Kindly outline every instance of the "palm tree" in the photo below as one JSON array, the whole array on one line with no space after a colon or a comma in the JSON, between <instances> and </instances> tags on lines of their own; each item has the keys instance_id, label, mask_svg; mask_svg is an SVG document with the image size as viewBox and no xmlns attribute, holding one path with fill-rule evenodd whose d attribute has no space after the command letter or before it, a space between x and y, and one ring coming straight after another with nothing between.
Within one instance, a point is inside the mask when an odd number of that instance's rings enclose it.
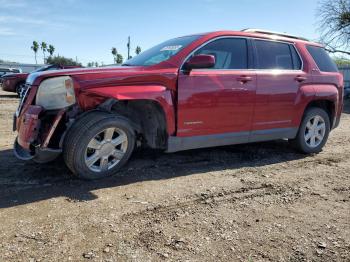
<instances>
[{"instance_id":1,"label":"palm tree","mask_svg":"<svg viewBox=\"0 0 350 262\"><path fill-rule=\"evenodd\" d=\"M135 52L138 56L139 53L141 53L141 47L139 46L137 46L135 50Z\"/></svg>"},{"instance_id":2,"label":"palm tree","mask_svg":"<svg viewBox=\"0 0 350 262\"><path fill-rule=\"evenodd\" d=\"M117 63L117 55L118 53L116 48L114 47L112 47L111 52L114 58L114 63Z\"/></svg>"},{"instance_id":3,"label":"palm tree","mask_svg":"<svg viewBox=\"0 0 350 262\"><path fill-rule=\"evenodd\" d=\"M116 57L116 64L122 64L123 62L123 56L121 54L117 54Z\"/></svg>"},{"instance_id":4,"label":"palm tree","mask_svg":"<svg viewBox=\"0 0 350 262\"><path fill-rule=\"evenodd\" d=\"M44 42L41 43L41 48L43 52L44 58L44 65L45 63L45 53L47 49L47 44Z\"/></svg>"},{"instance_id":5,"label":"palm tree","mask_svg":"<svg viewBox=\"0 0 350 262\"><path fill-rule=\"evenodd\" d=\"M33 45L31 47L32 50L34 51L36 64L37 64L37 54L39 47L39 45L37 41L33 41Z\"/></svg>"},{"instance_id":6,"label":"palm tree","mask_svg":"<svg viewBox=\"0 0 350 262\"><path fill-rule=\"evenodd\" d=\"M55 47L53 45L49 45L48 49L46 50L49 52L50 56L52 56L55 50Z\"/></svg>"}]
</instances>

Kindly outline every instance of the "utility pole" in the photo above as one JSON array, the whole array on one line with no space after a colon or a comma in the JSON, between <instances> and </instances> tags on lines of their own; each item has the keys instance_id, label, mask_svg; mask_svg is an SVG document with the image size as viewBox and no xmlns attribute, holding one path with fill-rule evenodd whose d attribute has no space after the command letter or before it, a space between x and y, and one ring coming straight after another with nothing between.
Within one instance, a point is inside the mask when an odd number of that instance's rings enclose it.
<instances>
[{"instance_id":1,"label":"utility pole","mask_svg":"<svg viewBox=\"0 0 350 262\"><path fill-rule=\"evenodd\" d=\"M128 54L127 59L131 58L130 57L130 35L128 38L127 49L128 47Z\"/></svg>"}]
</instances>

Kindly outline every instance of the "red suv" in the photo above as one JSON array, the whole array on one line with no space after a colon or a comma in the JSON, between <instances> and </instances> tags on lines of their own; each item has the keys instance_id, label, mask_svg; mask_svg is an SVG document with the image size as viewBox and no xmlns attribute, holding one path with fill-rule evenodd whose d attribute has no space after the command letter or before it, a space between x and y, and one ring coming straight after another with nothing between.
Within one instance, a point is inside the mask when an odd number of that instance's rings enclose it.
<instances>
[{"instance_id":1,"label":"red suv","mask_svg":"<svg viewBox=\"0 0 350 262\"><path fill-rule=\"evenodd\" d=\"M171 152L199 148L281 139L287 139L301 151L307 153L319 153L327 140L330 130L338 126L343 104L343 78L322 46L298 37L258 30L224 31L192 35L168 40L138 55L119 67L68 70L30 74L27 80L28 89L15 114L14 129L19 132L14 147L17 158L43 163L53 159L63 152L65 163L75 175L87 179L95 179L112 175L127 162L136 146L145 146Z\"/></svg>"}]
</instances>

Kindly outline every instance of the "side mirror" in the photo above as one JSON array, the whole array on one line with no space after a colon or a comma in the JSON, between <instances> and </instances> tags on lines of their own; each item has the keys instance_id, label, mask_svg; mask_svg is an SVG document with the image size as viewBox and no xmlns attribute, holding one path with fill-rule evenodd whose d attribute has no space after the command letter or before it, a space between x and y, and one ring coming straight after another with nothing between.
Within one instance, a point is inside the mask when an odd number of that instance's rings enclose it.
<instances>
[{"instance_id":1,"label":"side mirror","mask_svg":"<svg viewBox=\"0 0 350 262\"><path fill-rule=\"evenodd\" d=\"M212 55L203 54L199 54L192 57L185 63L185 67L187 70L196 69L207 68L211 68L215 66L215 57Z\"/></svg>"}]
</instances>

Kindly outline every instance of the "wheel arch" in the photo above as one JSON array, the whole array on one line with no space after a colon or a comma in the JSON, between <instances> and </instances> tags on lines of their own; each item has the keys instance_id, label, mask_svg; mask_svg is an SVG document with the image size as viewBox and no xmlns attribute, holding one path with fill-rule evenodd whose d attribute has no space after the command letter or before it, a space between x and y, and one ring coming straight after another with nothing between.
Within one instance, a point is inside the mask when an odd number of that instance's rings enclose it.
<instances>
[{"instance_id":1,"label":"wheel arch","mask_svg":"<svg viewBox=\"0 0 350 262\"><path fill-rule=\"evenodd\" d=\"M140 137L141 141L153 148L165 149L167 144L167 137L175 133L175 117L171 91L162 86L146 86L140 87L128 86L126 87L110 87L90 89L80 95L79 100L82 108L87 109L92 106L96 108L126 117L131 121ZM98 104L93 105L94 102Z\"/></svg>"},{"instance_id":2,"label":"wheel arch","mask_svg":"<svg viewBox=\"0 0 350 262\"><path fill-rule=\"evenodd\" d=\"M303 117L309 108L320 108L324 110L325 110L329 117L330 123L330 125L332 128L335 120L336 112L336 105L335 101L328 99L324 99L320 98L322 99L316 99L309 102L305 107Z\"/></svg>"},{"instance_id":3,"label":"wheel arch","mask_svg":"<svg viewBox=\"0 0 350 262\"><path fill-rule=\"evenodd\" d=\"M339 103L339 94L338 90L335 85L327 84L319 84L317 85L314 84L310 85L306 85L300 88L298 94L296 101L296 105L299 109L295 119L292 122L299 126L307 110L312 107L322 108L327 112L331 124L331 128L333 128L336 121L336 117L338 113L337 110L338 110L337 106Z\"/></svg>"}]
</instances>

